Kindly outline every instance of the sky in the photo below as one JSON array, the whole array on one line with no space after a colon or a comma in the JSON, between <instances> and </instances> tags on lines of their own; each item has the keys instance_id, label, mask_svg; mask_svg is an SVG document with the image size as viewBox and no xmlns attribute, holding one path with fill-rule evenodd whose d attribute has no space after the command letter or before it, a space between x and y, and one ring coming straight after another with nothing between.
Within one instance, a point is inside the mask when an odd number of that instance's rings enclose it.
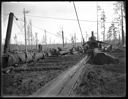
<instances>
[{"instance_id":1,"label":"sky","mask_svg":"<svg viewBox=\"0 0 128 99\"><path fill-rule=\"evenodd\" d=\"M76 15L74 8L73 3L74 2L65 1L55 2L43 2L40 1L36 2L2 2L2 18L2 43L6 42L5 41L6 32L8 21L9 13L12 12L15 14L13 15L19 19L17 20L16 21L14 17L11 37L11 43L16 43L14 39L15 34L17 37L18 44L23 44L25 43L24 36L24 24L23 19L24 21L23 9L26 8L24 9L30 12L28 13L26 13L26 19L27 25L31 19L32 22L32 32L35 37L35 33L37 33L38 38L39 42L38 43L42 44L43 38L43 37L45 34L44 30L48 31L47 33L46 31L47 39L47 43L62 43L62 39L61 34L62 28L64 32L64 37L65 41L70 42L71 42L71 35L72 37L75 33L76 34L77 42L81 42L81 34ZM102 9L104 9L106 16L106 22L109 22L105 24L106 28L106 33L110 25L113 17L113 1L106 1L100 2L92 1L94 2L84 1L79 1L75 2L74 1L75 4L79 20L85 20L80 22L83 36L86 41L86 35L88 38L91 34L91 31L94 31L94 35L97 37L96 33L97 31L97 5L101 6ZM99 36L100 40L102 40L102 36L100 32L100 26L98 26L99 28ZM65 20L67 19L72 19L70 20ZM100 14L99 12L98 15Z\"/></svg>"}]
</instances>

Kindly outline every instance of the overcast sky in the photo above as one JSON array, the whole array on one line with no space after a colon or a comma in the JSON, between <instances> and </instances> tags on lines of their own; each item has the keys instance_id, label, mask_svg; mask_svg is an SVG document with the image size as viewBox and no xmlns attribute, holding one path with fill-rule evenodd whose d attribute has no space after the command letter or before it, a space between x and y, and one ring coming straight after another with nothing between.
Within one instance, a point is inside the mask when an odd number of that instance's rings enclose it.
<instances>
[{"instance_id":1,"label":"overcast sky","mask_svg":"<svg viewBox=\"0 0 128 99\"><path fill-rule=\"evenodd\" d=\"M2 2L2 43L3 43L5 39L7 26L9 14L11 12L13 12L15 16L20 20L16 22L15 17L13 23L11 39L11 43L15 43L14 39L15 33L17 36L19 44L20 43L24 44L24 30L23 25L24 27L23 18L24 20L23 13L23 9L30 11L26 16L27 23L27 25L30 19L32 22L32 32L35 37L35 34L37 31L38 35L39 43L42 43L44 33L44 29L46 29L47 33L47 43L62 43L62 38L58 36L56 36L57 34L57 32L61 31L63 28L65 40L66 38L67 40L67 42L71 42L71 36L75 34L76 32L77 42L80 42L81 40L81 35L80 30L78 24L78 22L73 20L61 20L64 19L77 19L76 16L73 4L73 2ZM97 2L88 2L82 1L80 2L75 2L76 8L78 14L79 20L83 20L85 21L80 21L80 23L85 40L86 40L86 31L89 37L91 35L91 31L97 32ZM104 2L98 2L98 6L99 4L103 10L104 9L106 16L106 20L107 22L111 22L113 17L113 4L114 2L110 1L112 2L105 1L107 2L102 1ZM109 27L111 23L106 23L106 31L108 31L108 25ZM99 32L100 36L101 41L102 40L102 36ZM100 25L99 28L100 30Z\"/></svg>"}]
</instances>

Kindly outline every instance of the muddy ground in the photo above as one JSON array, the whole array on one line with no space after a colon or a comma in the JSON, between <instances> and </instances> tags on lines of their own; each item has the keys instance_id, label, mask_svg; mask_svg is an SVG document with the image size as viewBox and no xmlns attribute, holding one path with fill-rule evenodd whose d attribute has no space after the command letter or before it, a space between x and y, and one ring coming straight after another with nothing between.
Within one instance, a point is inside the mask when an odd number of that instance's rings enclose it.
<instances>
[{"instance_id":1,"label":"muddy ground","mask_svg":"<svg viewBox=\"0 0 128 99\"><path fill-rule=\"evenodd\" d=\"M50 81L58 76L64 71L76 64L85 56L82 55L71 55L67 56L57 57L52 57L46 58L43 60L38 61L40 62L35 63L31 63L26 65L20 66L15 69L8 74L2 74L2 86L3 96L26 96L31 95ZM120 49L122 50L114 50L111 52L109 52L107 53L119 59L119 62L113 62L108 64L106 63L101 65L89 64L85 64L86 66L85 70L84 68L79 78L77 85L73 90L73 96L85 96L94 97L92 96L100 97L104 96L105 97L121 96L121 97L126 95L126 53L125 49ZM104 63L102 62L106 59L99 59L99 62ZM102 58L99 56L95 57L98 58Z\"/></svg>"},{"instance_id":2,"label":"muddy ground","mask_svg":"<svg viewBox=\"0 0 128 99\"><path fill-rule=\"evenodd\" d=\"M79 83L78 83L76 88L74 90L74 96L85 96L94 97L92 96L101 97L116 97L114 96L122 97L126 96L126 53L125 49L120 49L122 50L117 49L119 50L114 50L110 53L109 54L114 56L119 59L119 63L99 65L94 65L86 64L87 68L84 69L79 79ZM100 60L103 61L105 60Z\"/></svg>"},{"instance_id":3,"label":"muddy ground","mask_svg":"<svg viewBox=\"0 0 128 99\"><path fill-rule=\"evenodd\" d=\"M21 65L17 67L8 74L2 73L2 96L27 96L32 94L38 90L38 89L42 87L50 81L56 77L61 73L69 68L70 68L77 63L82 59L83 55L69 55L65 56L53 57L48 57L35 63L30 63L26 65Z\"/></svg>"}]
</instances>

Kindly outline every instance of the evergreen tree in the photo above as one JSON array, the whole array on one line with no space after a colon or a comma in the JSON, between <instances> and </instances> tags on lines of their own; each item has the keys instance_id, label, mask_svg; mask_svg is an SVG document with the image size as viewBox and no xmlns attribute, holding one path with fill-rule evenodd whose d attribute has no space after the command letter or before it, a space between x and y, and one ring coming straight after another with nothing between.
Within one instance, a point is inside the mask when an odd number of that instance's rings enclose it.
<instances>
[{"instance_id":1,"label":"evergreen tree","mask_svg":"<svg viewBox=\"0 0 128 99\"><path fill-rule=\"evenodd\" d=\"M102 32L101 32L103 36L103 41L105 41L105 24L106 18L104 10L104 8L101 12L101 26Z\"/></svg>"},{"instance_id":2,"label":"evergreen tree","mask_svg":"<svg viewBox=\"0 0 128 99\"><path fill-rule=\"evenodd\" d=\"M111 25L109 28L107 35L107 39L110 40L116 40L117 38L117 28L114 23L113 21Z\"/></svg>"},{"instance_id":3,"label":"evergreen tree","mask_svg":"<svg viewBox=\"0 0 128 99\"><path fill-rule=\"evenodd\" d=\"M123 2L119 1L119 2L114 3L114 13L115 11L114 15L115 15L114 19L115 25L117 28L116 30L118 34L119 35L121 31L122 37L122 45L124 45L124 36L125 38L124 33L124 24L123 26L124 20L123 20L125 17L125 5L126 7L125 2Z\"/></svg>"}]
</instances>

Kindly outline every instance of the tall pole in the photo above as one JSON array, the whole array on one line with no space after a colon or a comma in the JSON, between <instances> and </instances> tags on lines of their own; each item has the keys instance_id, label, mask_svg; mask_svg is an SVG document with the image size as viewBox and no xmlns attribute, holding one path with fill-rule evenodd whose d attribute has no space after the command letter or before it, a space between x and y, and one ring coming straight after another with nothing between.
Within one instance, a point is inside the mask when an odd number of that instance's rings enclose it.
<instances>
[{"instance_id":1,"label":"tall pole","mask_svg":"<svg viewBox=\"0 0 128 99\"><path fill-rule=\"evenodd\" d=\"M75 43L75 47L76 45L76 32L74 35Z\"/></svg>"},{"instance_id":2,"label":"tall pole","mask_svg":"<svg viewBox=\"0 0 128 99\"><path fill-rule=\"evenodd\" d=\"M104 42L105 40L105 22L104 24Z\"/></svg>"},{"instance_id":3,"label":"tall pole","mask_svg":"<svg viewBox=\"0 0 128 99\"><path fill-rule=\"evenodd\" d=\"M30 19L30 39L31 49L32 51L32 23Z\"/></svg>"},{"instance_id":4,"label":"tall pole","mask_svg":"<svg viewBox=\"0 0 128 99\"><path fill-rule=\"evenodd\" d=\"M38 42L37 33L35 33L36 45L36 50L38 47Z\"/></svg>"},{"instance_id":5,"label":"tall pole","mask_svg":"<svg viewBox=\"0 0 128 99\"><path fill-rule=\"evenodd\" d=\"M119 35L119 45L120 43L120 33Z\"/></svg>"},{"instance_id":6,"label":"tall pole","mask_svg":"<svg viewBox=\"0 0 128 99\"><path fill-rule=\"evenodd\" d=\"M122 1L121 3L121 15L122 21L120 22L122 22L121 26L122 32L122 45L124 45L124 36L123 23L123 9L122 8L123 8L122 4L124 3Z\"/></svg>"},{"instance_id":7,"label":"tall pole","mask_svg":"<svg viewBox=\"0 0 128 99\"><path fill-rule=\"evenodd\" d=\"M13 18L14 14L11 12L10 11L9 17L7 29L6 37L4 49L4 53L7 53L8 51L9 46L10 42L11 33L13 22Z\"/></svg>"},{"instance_id":8,"label":"tall pole","mask_svg":"<svg viewBox=\"0 0 128 99\"><path fill-rule=\"evenodd\" d=\"M103 9L102 14L102 19L101 17L102 23L101 22L103 30L103 32L102 30L103 36L103 41L105 41L105 13Z\"/></svg>"},{"instance_id":9,"label":"tall pole","mask_svg":"<svg viewBox=\"0 0 128 99\"><path fill-rule=\"evenodd\" d=\"M44 30L45 36L45 43L47 47L47 39L46 30Z\"/></svg>"},{"instance_id":10,"label":"tall pole","mask_svg":"<svg viewBox=\"0 0 128 99\"><path fill-rule=\"evenodd\" d=\"M98 33L98 1L97 4L97 40L99 40Z\"/></svg>"},{"instance_id":11,"label":"tall pole","mask_svg":"<svg viewBox=\"0 0 128 99\"><path fill-rule=\"evenodd\" d=\"M26 22L25 11L25 7L23 11L24 15L24 26L25 38L25 52L27 52L27 46L26 33Z\"/></svg>"},{"instance_id":12,"label":"tall pole","mask_svg":"<svg viewBox=\"0 0 128 99\"><path fill-rule=\"evenodd\" d=\"M103 9L103 16L104 28L104 42L105 40L105 13Z\"/></svg>"},{"instance_id":13,"label":"tall pole","mask_svg":"<svg viewBox=\"0 0 128 99\"><path fill-rule=\"evenodd\" d=\"M64 46L64 33L62 29L62 36L63 48Z\"/></svg>"},{"instance_id":14,"label":"tall pole","mask_svg":"<svg viewBox=\"0 0 128 99\"><path fill-rule=\"evenodd\" d=\"M86 40L87 42L88 35L86 30Z\"/></svg>"},{"instance_id":15,"label":"tall pole","mask_svg":"<svg viewBox=\"0 0 128 99\"><path fill-rule=\"evenodd\" d=\"M32 24L30 19L30 26L31 38L31 51L32 49Z\"/></svg>"}]
</instances>

